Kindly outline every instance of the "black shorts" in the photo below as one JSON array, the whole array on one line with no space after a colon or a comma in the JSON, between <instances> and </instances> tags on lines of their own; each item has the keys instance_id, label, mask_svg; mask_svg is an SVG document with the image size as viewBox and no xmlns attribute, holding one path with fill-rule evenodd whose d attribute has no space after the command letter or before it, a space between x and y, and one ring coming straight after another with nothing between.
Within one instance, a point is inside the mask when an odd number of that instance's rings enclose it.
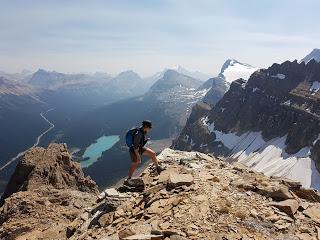
<instances>
[{"instance_id":1,"label":"black shorts","mask_svg":"<svg viewBox=\"0 0 320 240\"><path fill-rule=\"evenodd\" d=\"M137 157L133 147L131 147L130 149L129 147L129 152L132 162L137 162ZM140 156L141 155L146 151L146 147L140 147L138 153L139 151Z\"/></svg>"}]
</instances>

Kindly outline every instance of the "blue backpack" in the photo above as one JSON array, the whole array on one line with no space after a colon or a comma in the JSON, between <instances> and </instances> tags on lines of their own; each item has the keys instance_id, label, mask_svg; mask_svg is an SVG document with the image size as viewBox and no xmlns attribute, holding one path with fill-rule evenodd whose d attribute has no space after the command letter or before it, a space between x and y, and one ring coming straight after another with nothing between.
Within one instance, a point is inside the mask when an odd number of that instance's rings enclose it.
<instances>
[{"instance_id":1,"label":"blue backpack","mask_svg":"<svg viewBox=\"0 0 320 240\"><path fill-rule=\"evenodd\" d=\"M129 148L133 146L133 142L134 136L137 132L138 130L139 132L139 128L137 127L135 127L127 131L126 135L125 139L126 137L126 144Z\"/></svg>"}]
</instances>

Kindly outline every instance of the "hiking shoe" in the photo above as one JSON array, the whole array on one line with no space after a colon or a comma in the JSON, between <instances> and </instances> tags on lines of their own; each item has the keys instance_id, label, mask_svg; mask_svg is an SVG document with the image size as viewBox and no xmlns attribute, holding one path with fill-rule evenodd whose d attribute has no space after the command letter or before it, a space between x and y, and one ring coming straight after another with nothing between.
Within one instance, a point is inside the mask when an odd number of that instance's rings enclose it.
<instances>
[{"instance_id":1,"label":"hiking shoe","mask_svg":"<svg viewBox=\"0 0 320 240\"><path fill-rule=\"evenodd\" d=\"M164 172L165 168L159 165L159 166L156 167L156 170L159 175L163 170Z\"/></svg>"},{"instance_id":2,"label":"hiking shoe","mask_svg":"<svg viewBox=\"0 0 320 240\"><path fill-rule=\"evenodd\" d=\"M132 186L132 179L131 178L127 178L126 180L125 178L124 185L130 186L131 184Z\"/></svg>"}]
</instances>

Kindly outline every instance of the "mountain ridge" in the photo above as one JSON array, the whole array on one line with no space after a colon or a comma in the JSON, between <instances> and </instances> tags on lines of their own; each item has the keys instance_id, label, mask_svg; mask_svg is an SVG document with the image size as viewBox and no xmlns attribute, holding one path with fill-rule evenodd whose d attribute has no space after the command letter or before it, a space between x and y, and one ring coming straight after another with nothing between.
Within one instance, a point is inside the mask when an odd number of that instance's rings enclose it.
<instances>
[{"instance_id":1,"label":"mountain ridge","mask_svg":"<svg viewBox=\"0 0 320 240\"><path fill-rule=\"evenodd\" d=\"M0 237L10 240L15 238L28 239L124 239L157 239L161 240L170 239L228 239L233 238L278 239L313 239L320 233L319 218L320 195L316 190L304 188L297 182L281 178L270 178L254 171L239 163L230 164L221 159L197 152L186 152L169 149L164 149L158 158L167 168L158 175L151 165L144 170L138 179L133 179L131 186L124 184L117 188L109 188L96 195L96 185L89 178L85 181L79 165L71 160L64 144L53 144L48 149L38 148L31 149L20 164L25 165L24 171L30 171L28 166L36 164L24 182L32 182L29 188L14 193L7 197L0 209ZM53 168L37 163L38 157L48 161ZM67 174L66 178L50 178L61 174ZM21 167L17 167L16 171L21 173ZM41 221L41 217L51 221ZM79 189L78 184L84 187ZM40 154L44 151L45 155Z\"/></svg>"},{"instance_id":2,"label":"mountain ridge","mask_svg":"<svg viewBox=\"0 0 320 240\"><path fill-rule=\"evenodd\" d=\"M319 170L319 147L320 141L317 140L320 133L319 102L319 90L316 86L320 72L320 64L312 59L308 64L288 61L281 64L274 64L267 69L261 69L253 73L247 81L237 80L232 83L229 90L217 104L210 110L203 112L195 110L196 117L189 122L173 145L176 149L185 150L195 150L225 155L232 159L243 163L269 175L284 176L301 181L304 186L312 186L319 189L320 178L316 166ZM304 168L304 174L298 173L300 168ZM201 130L202 135L196 134Z\"/></svg>"},{"instance_id":3,"label":"mountain ridge","mask_svg":"<svg viewBox=\"0 0 320 240\"><path fill-rule=\"evenodd\" d=\"M313 59L318 62L320 62L320 49L316 48L314 49L306 56L302 59L301 58L300 63L303 62L307 63Z\"/></svg>"}]
</instances>

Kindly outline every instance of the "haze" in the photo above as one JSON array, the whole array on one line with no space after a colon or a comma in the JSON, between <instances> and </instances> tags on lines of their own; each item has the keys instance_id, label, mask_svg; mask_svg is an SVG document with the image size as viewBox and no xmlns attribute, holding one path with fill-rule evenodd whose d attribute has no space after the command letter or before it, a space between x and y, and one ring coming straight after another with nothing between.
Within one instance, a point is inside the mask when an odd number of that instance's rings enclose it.
<instances>
[{"instance_id":1,"label":"haze","mask_svg":"<svg viewBox=\"0 0 320 240\"><path fill-rule=\"evenodd\" d=\"M64 1L60 0L50 1L30 1L0 0L0 71L16 72L25 69L35 70L41 68L65 72L88 72L101 71L116 73L130 68L142 75L149 75L164 68L181 65L191 70L197 70L211 74L217 73L225 59L232 58L260 67L265 67L273 63L295 58L299 59L316 47L319 42L320 33L317 20L320 2L316 0L302 1L285 0L281 1L271 0L214 1L210 0L196 1L179 0L107 1Z\"/></svg>"}]
</instances>

